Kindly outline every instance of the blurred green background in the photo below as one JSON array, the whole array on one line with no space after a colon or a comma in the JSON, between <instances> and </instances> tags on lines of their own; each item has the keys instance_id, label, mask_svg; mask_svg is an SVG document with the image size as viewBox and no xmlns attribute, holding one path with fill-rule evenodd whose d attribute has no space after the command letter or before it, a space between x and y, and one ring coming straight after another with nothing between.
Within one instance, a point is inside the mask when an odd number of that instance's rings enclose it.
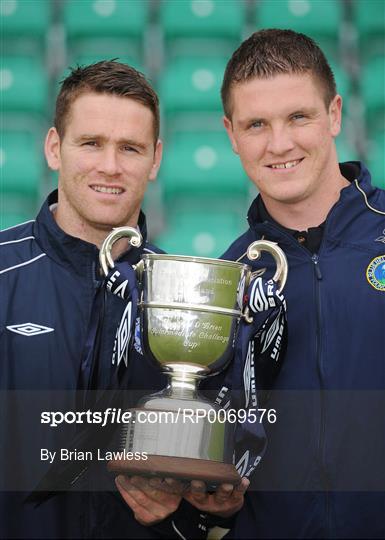
<instances>
[{"instance_id":1,"label":"blurred green background","mask_svg":"<svg viewBox=\"0 0 385 540\"><path fill-rule=\"evenodd\" d=\"M0 175L0 227L5 228L34 217L45 196L56 185L56 178L48 171L43 156L43 139L51 121L59 82L70 66L115 58L133 65L145 74L158 92L161 100L162 132L165 148L164 159L157 182L150 186L145 202L151 240L169 252L217 257L246 227L246 210L256 193L232 151L223 128L219 89L227 60L240 42L257 29L268 27L292 28L312 36L324 50L334 70L338 89L344 98L343 132L336 141L340 160L362 159L371 170L375 184L385 188L385 35L385 0L0 0L1 46L0 88L1 92Z\"/></svg>"}]
</instances>

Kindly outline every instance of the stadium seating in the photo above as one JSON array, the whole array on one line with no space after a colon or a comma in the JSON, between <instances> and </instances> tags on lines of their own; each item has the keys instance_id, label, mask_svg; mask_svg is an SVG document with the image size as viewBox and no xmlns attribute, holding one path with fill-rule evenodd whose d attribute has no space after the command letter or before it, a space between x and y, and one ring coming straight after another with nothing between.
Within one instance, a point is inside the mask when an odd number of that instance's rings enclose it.
<instances>
[{"instance_id":1,"label":"stadium seating","mask_svg":"<svg viewBox=\"0 0 385 540\"><path fill-rule=\"evenodd\" d=\"M168 253L192 255L207 257L218 257L226 250L230 243L246 229L245 211L246 207L242 208L242 212L236 212L226 209L229 201L225 200L222 202L220 196L214 202L203 198L197 198L190 200L176 212L170 212L167 229L155 239Z\"/></svg>"},{"instance_id":2,"label":"stadium seating","mask_svg":"<svg viewBox=\"0 0 385 540\"><path fill-rule=\"evenodd\" d=\"M171 0L164 0L161 4L160 17L160 23L167 38L172 37L202 37L219 38L223 37L227 38L238 39L241 35L244 22L244 17L243 8L245 3L234 0L206 0L178 2Z\"/></svg>"},{"instance_id":3,"label":"stadium seating","mask_svg":"<svg viewBox=\"0 0 385 540\"><path fill-rule=\"evenodd\" d=\"M361 90L366 110L369 130L373 132L381 130L385 130L385 56L375 56L364 65L362 69L361 86Z\"/></svg>"},{"instance_id":4,"label":"stadium seating","mask_svg":"<svg viewBox=\"0 0 385 540\"><path fill-rule=\"evenodd\" d=\"M369 141L368 156L368 160L367 164L371 173L372 177L373 184L384 189L385 189L385 129L384 131L376 133L371 141Z\"/></svg>"},{"instance_id":5,"label":"stadium seating","mask_svg":"<svg viewBox=\"0 0 385 540\"><path fill-rule=\"evenodd\" d=\"M232 151L226 134L224 130L220 132L179 132L168 142L160 172L160 177L162 181L166 198L176 195L199 194L203 197L209 194L220 196L227 193L234 197L247 193L248 187L248 181L243 171L238 158Z\"/></svg>"},{"instance_id":6,"label":"stadium seating","mask_svg":"<svg viewBox=\"0 0 385 540\"><path fill-rule=\"evenodd\" d=\"M52 17L52 2L37 0L1 0L0 5L0 16L2 49L3 53L10 54L28 54L32 55L38 52L43 53L47 34L50 28Z\"/></svg>"},{"instance_id":7,"label":"stadium seating","mask_svg":"<svg viewBox=\"0 0 385 540\"><path fill-rule=\"evenodd\" d=\"M26 202L24 198L11 199L3 195L0 195L0 231L35 218L36 210L34 204L29 209L25 202Z\"/></svg>"},{"instance_id":8,"label":"stadium seating","mask_svg":"<svg viewBox=\"0 0 385 540\"><path fill-rule=\"evenodd\" d=\"M349 76L346 72L341 65L335 62L330 62L331 67L335 78L337 88L337 92L343 96L345 101L350 95L352 91L351 86L351 81Z\"/></svg>"},{"instance_id":9,"label":"stadium seating","mask_svg":"<svg viewBox=\"0 0 385 540\"><path fill-rule=\"evenodd\" d=\"M339 34L341 23L343 19L343 3L338 0L319 1L309 0L275 0L272 2L268 0L262 0L256 3L255 14L255 22L258 28L289 28L309 35L318 42L326 51L330 55L335 55L338 48Z\"/></svg>"},{"instance_id":10,"label":"stadium seating","mask_svg":"<svg viewBox=\"0 0 385 540\"><path fill-rule=\"evenodd\" d=\"M217 111L221 111L220 88L224 70L226 65L226 59L222 58L187 57L177 59L166 67L159 84L159 90L162 106L167 114L176 112Z\"/></svg>"},{"instance_id":11,"label":"stadium seating","mask_svg":"<svg viewBox=\"0 0 385 540\"><path fill-rule=\"evenodd\" d=\"M292 28L310 35L319 42L332 64L339 92L344 98L343 133L336 139L340 160L364 158L373 172L373 181L384 187L385 77L385 0L50 0L0 0L2 62L0 69L3 135L0 146L0 170L3 182L1 212L4 225L33 216L37 199L45 193L51 184L43 164L42 149L34 146L52 113L52 99L57 89L57 81L69 65L88 64L103 59L118 58L146 73L159 92L162 111L162 135L165 145L164 161L160 173L160 204L151 206L151 222L161 223L164 215L166 227L158 242L166 249L217 256L222 250L219 238L225 238L223 247L238 234L235 223L243 224L251 184L245 177L238 158L232 152L221 122L222 112L220 90L224 69L230 55L240 41L254 30L264 27ZM159 216L152 215L156 207L161 208ZM192 235L201 247L194 248ZM18 131L26 128L24 137ZM197 224L201 230L193 233Z\"/></svg>"},{"instance_id":12,"label":"stadium seating","mask_svg":"<svg viewBox=\"0 0 385 540\"><path fill-rule=\"evenodd\" d=\"M63 5L63 20L69 46L79 54L88 54L103 53L109 57L115 57L124 54L131 54L136 58L140 58L143 35L147 24L148 16L148 0L131 0L127 2L112 0L67 0Z\"/></svg>"},{"instance_id":13,"label":"stadium seating","mask_svg":"<svg viewBox=\"0 0 385 540\"><path fill-rule=\"evenodd\" d=\"M42 148L37 148L36 139L32 133L11 131L2 131L0 139L0 168L2 183L2 193L6 194L25 195L26 197L33 198L37 196L40 188L40 182L44 172Z\"/></svg>"},{"instance_id":14,"label":"stadium seating","mask_svg":"<svg viewBox=\"0 0 385 540\"><path fill-rule=\"evenodd\" d=\"M240 40L245 21L245 10L246 2L242 0L187 0L183 1L163 0L160 4L159 22L165 38L167 53L173 55L191 55L192 49L195 53L229 55Z\"/></svg>"},{"instance_id":15,"label":"stadium seating","mask_svg":"<svg viewBox=\"0 0 385 540\"><path fill-rule=\"evenodd\" d=\"M344 133L341 133L336 139L336 145L338 158L339 162L359 160L358 154L351 141L349 141Z\"/></svg>"},{"instance_id":16,"label":"stadium seating","mask_svg":"<svg viewBox=\"0 0 385 540\"><path fill-rule=\"evenodd\" d=\"M1 180L0 203L0 228L3 229L24 221L34 218L39 202L41 183L44 173L43 155L41 149L36 146L36 137L33 133L12 131L0 131L0 174Z\"/></svg>"},{"instance_id":17,"label":"stadium seating","mask_svg":"<svg viewBox=\"0 0 385 540\"><path fill-rule=\"evenodd\" d=\"M114 37L135 37L140 38L147 22L148 8L148 2L145 0L130 0L130 2L118 2L115 0L83 0L79 2L78 0L67 0L64 4L64 23L70 39L90 37L93 38L105 36Z\"/></svg>"},{"instance_id":18,"label":"stadium seating","mask_svg":"<svg viewBox=\"0 0 385 540\"><path fill-rule=\"evenodd\" d=\"M352 2L354 23L358 33L360 45L360 53L364 61L369 58L374 54L385 54L385 4L383 0L371 0L369 4L366 0L356 0Z\"/></svg>"},{"instance_id":19,"label":"stadium seating","mask_svg":"<svg viewBox=\"0 0 385 540\"><path fill-rule=\"evenodd\" d=\"M42 61L38 58L35 59L27 56L19 56L15 57L5 56L2 59L0 71L0 85L2 104L2 113L26 113L43 116L46 110L48 98L48 83L47 76Z\"/></svg>"}]
</instances>

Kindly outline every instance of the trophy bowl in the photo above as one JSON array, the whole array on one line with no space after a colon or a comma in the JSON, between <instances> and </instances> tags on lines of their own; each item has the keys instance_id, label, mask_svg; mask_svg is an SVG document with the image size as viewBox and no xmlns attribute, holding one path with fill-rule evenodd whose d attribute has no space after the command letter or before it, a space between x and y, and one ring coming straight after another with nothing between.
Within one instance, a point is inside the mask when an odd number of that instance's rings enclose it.
<instances>
[{"instance_id":1,"label":"trophy bowl","mask_svg":"<svg viewBox=\"0 0 385 540\"><path fill-rule=\"evenodd\" d=\"M231 358L236 327L242 314L243 293L249 274L249 267L243 264L229 261L182 256L146 254L143 258L142 282L143 286L143 298L140 304L141 312L143 343L147 354L168 372L187 371L187 366L191 366L191 371L203 376L221 371L228 363Z\"/></svg>"}]
</instances>

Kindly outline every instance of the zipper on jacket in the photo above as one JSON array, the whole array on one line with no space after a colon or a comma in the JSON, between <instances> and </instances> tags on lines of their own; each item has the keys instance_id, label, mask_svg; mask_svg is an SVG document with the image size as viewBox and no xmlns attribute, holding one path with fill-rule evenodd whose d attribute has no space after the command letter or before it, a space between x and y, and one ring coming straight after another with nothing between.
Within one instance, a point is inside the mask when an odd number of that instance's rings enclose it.
<instances>
[{"instance_id":1,"label":"zipper on jacket","mask_svg":"<svg viewBox=\"0 0 385 540\"><path fill-rule=\"evenodd\" d=\"M316 294L316 359L320 383L320 407L321 411L320 418L320 429L318 449L321 471L321 480L322 486L325 491L325 512L326 516L325 523L325 529L324 534L326 539L330 537L330 502L329 498L330 484L324 460L325 427L325 390L323 384L322 356L321 343L321 288L322 274L319 262L319 258L318 254L314 254L311 258L314 265Z\"/></svg>"},{"instance_id":2,"label":"zipper on jacket","mask_svg":"<svg viewBox=\"0 0 385 540\"><path fill-rule=\"evenodd\" d=\"M314 265L316 276L318 280L322 280L322 275L321 270L319 264L319 258L317 254L313 254L311 258L314 264Z\"/></svg>"},{"instance_id":3,"label":"zipper on jacket","mask_svg":"<svg viewBox=\"0 0 385 540\"><path fill-rule=\"evenodd\" d=\"M316 360L320 385L320 429L318 449L318 456L320 468L320 478L325 494L325 521L324 534L325 538L331 538L331 525L330 496L331 486L326 467L324 458L325 434L326 429L325 420L325 389L323 383L322 373L321 336L321 283L323 278L319 262L319 254L322 250L324 244L330 218L330 214L326 221L321 243L317 254L311 255L308 249L300 244L290 235L273 224L269 223L269 226L283 236L290 240L290 242L306 253L310 257L314 267L316 294Z\"/></svg>"},{"instance_id":4,"label":"zipper on jacket","mask_svg":"<svg viewBox=\"0 0 385 540\"><path fill-rule=\"evenodd\" d=\"M318 457L320 469L320 479L325 495L325 514L324 537L329 539L331 535L330 518L330 481L328 477L324 460L325 427L325 390L323 384L322 361L321 338L321 284L323 277L319 262L319 254L310 254L309 250L300 244L290 235L283 231L279 231L278 227L274 225L269 225L289 239L291 243L310 256L314 269L316 293L316 363L318 372L320 387L320 430L318 448ZM325 230L324 234L319 251L321 251L325 235Z\"/></svg>"}]
</instances>

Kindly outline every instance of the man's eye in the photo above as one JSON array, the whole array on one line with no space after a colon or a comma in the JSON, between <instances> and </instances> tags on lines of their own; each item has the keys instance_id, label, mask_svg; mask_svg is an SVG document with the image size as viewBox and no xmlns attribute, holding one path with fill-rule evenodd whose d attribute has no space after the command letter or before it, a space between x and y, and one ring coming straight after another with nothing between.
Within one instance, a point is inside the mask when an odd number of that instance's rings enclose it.
<instances>
[{"instance_id":1,"label":"man's eye","mask_svg":"<svg viewBox=\"0 0 385 540\"><path fill-rule=\"evenodd\" d=\"M83 143L83 146L97 146L97 142L95 141L87 141Z\"/></svg>"},{"instance_id":2,"label":"man's eye","mask_svg":"<svg viewBox=\"0 0 385 540\"><path fill-rule=\"evenodd\" d=\"M263 122L261 121L254 121L256 122L252 122L251 127L254 128L261 128L263 126Z\"/></svg>"},{"instance_id":3,"label":"man's eye","mask_svg":"<svg viewBox=\"0 0 385 540\"><path fill-rule=\"evenodd\" d=\"M296 114L295 116L294 114L292 118L295 120L300 120L305 118L306 117L302 114Z\"/></svg>"},{"instance_id":4,"label":"man's eye","mask_svg":"<svg viewBox=\"0 0 385 540\"><path fill-rule=\"evenodd\" d=\"M138 151L135 147L128 145L126 145L121 148L126 152L133 152L137 153Z\"/></svg>"}]
</instances>

